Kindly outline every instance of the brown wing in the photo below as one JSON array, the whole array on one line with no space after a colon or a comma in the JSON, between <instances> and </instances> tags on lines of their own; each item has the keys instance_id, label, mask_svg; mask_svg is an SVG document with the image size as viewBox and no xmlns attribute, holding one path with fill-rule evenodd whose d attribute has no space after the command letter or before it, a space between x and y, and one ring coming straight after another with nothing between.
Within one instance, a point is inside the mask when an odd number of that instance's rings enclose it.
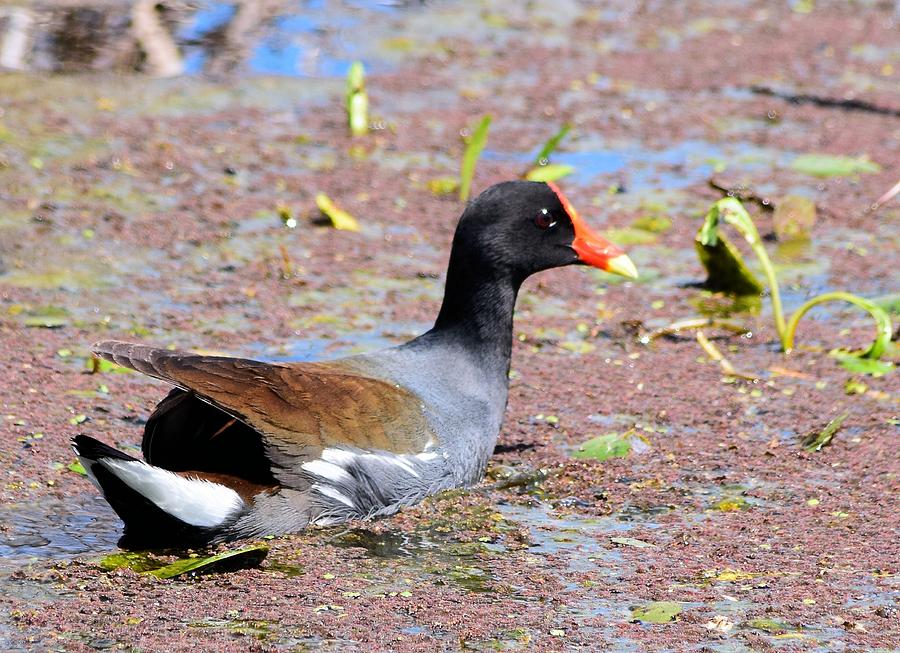
<instances>
[{"instance_id":1,"label":"brown wing","mask_svg":"<svg viewBox=\"0 0 900 653\"><path fill-rule=\"evenodd\" d=\"M340 363L268 363L246 359L200 355L113 341L95 344L93 352L107 360L168 382L189 391L255 429L263 436L268 450L282 467L292 457L307 457L325 447L340 445L402 453L421 452L433 436L424 417L420 401L415 395L387 381L365 376Z\"/></svg>"}]
</instances>

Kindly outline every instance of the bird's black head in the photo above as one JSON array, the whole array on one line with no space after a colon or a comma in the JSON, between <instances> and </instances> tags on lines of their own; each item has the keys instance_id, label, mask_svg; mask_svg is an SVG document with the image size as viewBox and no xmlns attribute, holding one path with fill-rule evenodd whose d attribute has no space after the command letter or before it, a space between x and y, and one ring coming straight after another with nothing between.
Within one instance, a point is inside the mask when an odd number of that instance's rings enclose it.
<instances>
[{"instance_id":1,"label":"bird's black head","mask_svg":"<svg viewBox=\"0 0 900 653\"><path fill-rule=\"evenodd\" d=\"M469 204L461 218L454 238L451 266L467 267L472 272L497 277L509 277L517 285L530 275L542 270L574 264L585 264L632 278L637 276L634 265L623 251L591 230L555 185L542 182L510 181L490 187Z\"/></svg>"}]
</instances>

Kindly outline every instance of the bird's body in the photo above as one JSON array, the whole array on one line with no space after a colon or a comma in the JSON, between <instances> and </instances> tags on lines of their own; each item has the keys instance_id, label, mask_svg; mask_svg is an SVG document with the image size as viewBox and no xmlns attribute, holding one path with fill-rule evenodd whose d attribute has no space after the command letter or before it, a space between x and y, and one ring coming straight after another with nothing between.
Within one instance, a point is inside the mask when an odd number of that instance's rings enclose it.
<instances>
[{"instance_id":1,"label":"bird's body","mask_svg":"<svg viewBox=\"0 0 900 653\"><path fill-rule=\"evenodd\" d=\"M82 434L73 444L90 476L125 523L122 546L187 544L298 531L306 527L388 515L442 489L470 485L480 480L497 439L506 407L514 304L519 285L532 271L584 261L632 276L634 267L620 251L585 229L569 204L555 188L541 183L513 182L492 187L470 205L460 222L454 242L443 305L433 329L406 344L372 353L322 363L269 363L225 357L206 356L117 342L96 344L96 355L177 386L147 420L142 447L145 461L139 461ZM523 253L505 242L516 237L507 222L517 229L535 229L531 252ZM578 238L593 238L594 251L578 250ZM552 230L565 219L569 232Z\"/></svg>"}]
</instances>

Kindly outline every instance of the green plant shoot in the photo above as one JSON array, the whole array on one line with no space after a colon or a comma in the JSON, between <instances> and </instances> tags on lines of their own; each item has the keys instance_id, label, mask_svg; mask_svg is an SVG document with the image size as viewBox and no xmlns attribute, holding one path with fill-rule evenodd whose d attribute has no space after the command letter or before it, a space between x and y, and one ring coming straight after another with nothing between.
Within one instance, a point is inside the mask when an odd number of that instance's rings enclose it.
<instances>
[{"instance_id":1,"label":"green plant shoot","mask_svg":"<svg viewBox=\"0 0 900 653\"><path fill-rule=\"evenodd\" d=\"M552 164L549 160L551 155L571 129L570 123L564 123L559 130L544 143L532 162L530 168L521 176L530 181L555 181L571 174L574 170L573 166L562 164Z\"/></svg>"},{"instance_id":2,"label":"green plant shoot","mask_svg":"<svg viewBox=\"0 0 900 653\"><path fill-rule=\"evenodd\" d=\"M716 202L707 214L703 225L697 235L697 240L700 244L712 247L716 246L719 238L718 229L719 222L723 221L735 227L748 243L758 258L763 269L769 288L772 301L777 333L782 340L785 332L785 323L779 288L774 269L762 242L756 227L743 205L736 198L728 197Z\"/></svg>"},{"instance_id":3,"label":"green plant shoot","mask_svg":"<svg viewBox=\"0 0 900 653\"><path fill-rule=\"evenodd\" d=\"M845 412L830 421L822 431L817 433L813 432L803 439L802 444L805 450L810 453L819 451L829 444L844 422L849 415L849 412Z\"/></svg>"},{"instance_id":4,"label":"green plant shoot","mask_svg":"<svg viewBox=\"0 0 900 653\"><path fill-rule=\"evenodd\" d=\"M531 169L526 173L524 178L529 181L541 181L546 182L555 181L571 174L575 169L573 166L565 164L556 164L548 163L548 164L535 167Z\"/></svg>"},{"instance_id":5,"label":"green plant shoot","mask_svg":"<svg viewBox=\"0 0 900 653\"><path fill-rule=\"evenodd\" d=\"M474 129L466 140L466 146L461 163L459 197L461 201L467 201L470 195L472 182L477 162L486 144L489 130L492 119L490 115L485 115Z\"/></svg>"},{"instance_id":6,"label":"green plant shoot","mask_svg":"<svg viewBox=\"0 0 900 653\"><path fill-rule=\"evenodd\" d=\"M774 269L751 218L737 198L729 197L716 202L707 214L705 220L696 237L699 246L715 247L723 237L718 232L720 221L732 225L747 241L758 258L765 274L771 297L776 328L785 353L789 353L794 347L795 333L800 319L813 307L826 302L835 301L848 302L865 310L875 319L877 331L876 337L868 349L853 354L858 357L877 360L889 349L893 330L891 318L885 310L873 302L853 294L840 291L828 293L812 298L795 311L786 322L781 301L778 282Z\"/></svg>"},{"instance_id":7,"label":"green plant shoot","mask_svg":"<svg viewBox=\"0 0 900 653\"><path fill-rule=\"evenodd\" d=\"M346 108L350 130L353 136L361 136L368 133L368 98L365 87L365 72L363 64L359 61L355 61L351 66L347 76L346 95Z\"/></svg>"}]
</instances>

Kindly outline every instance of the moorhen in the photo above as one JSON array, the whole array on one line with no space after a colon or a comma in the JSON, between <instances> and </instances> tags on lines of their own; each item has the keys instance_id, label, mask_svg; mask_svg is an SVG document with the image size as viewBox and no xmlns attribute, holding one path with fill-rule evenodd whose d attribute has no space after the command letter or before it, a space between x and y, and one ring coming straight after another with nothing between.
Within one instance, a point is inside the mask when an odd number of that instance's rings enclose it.
<instances>
[{"instance_id":1,"label":"moorhen","mask_svg":"<svg viewBox=\"0 0 900 653\"><path fill-rule=\"evenodd\" d=\"M617 247L591 231L556 186L542 182L512 181L492 186L468 205L460 219L453 240L442 306L432 329L405 344L372 353L324 362L277 363L195 354L114 341L94 345L97 356L177 386L158 405L145 425L141 461L83 434L73 438L73 446L90 478L125 523L120 547L187 546L238 538L290 533L307 527L389 515L443 489L474 484L482 478L500 429L507 401L514 307L519 286L530 274L579 262L635 279L634 263Z\"/></svg>"}]
</instances>

